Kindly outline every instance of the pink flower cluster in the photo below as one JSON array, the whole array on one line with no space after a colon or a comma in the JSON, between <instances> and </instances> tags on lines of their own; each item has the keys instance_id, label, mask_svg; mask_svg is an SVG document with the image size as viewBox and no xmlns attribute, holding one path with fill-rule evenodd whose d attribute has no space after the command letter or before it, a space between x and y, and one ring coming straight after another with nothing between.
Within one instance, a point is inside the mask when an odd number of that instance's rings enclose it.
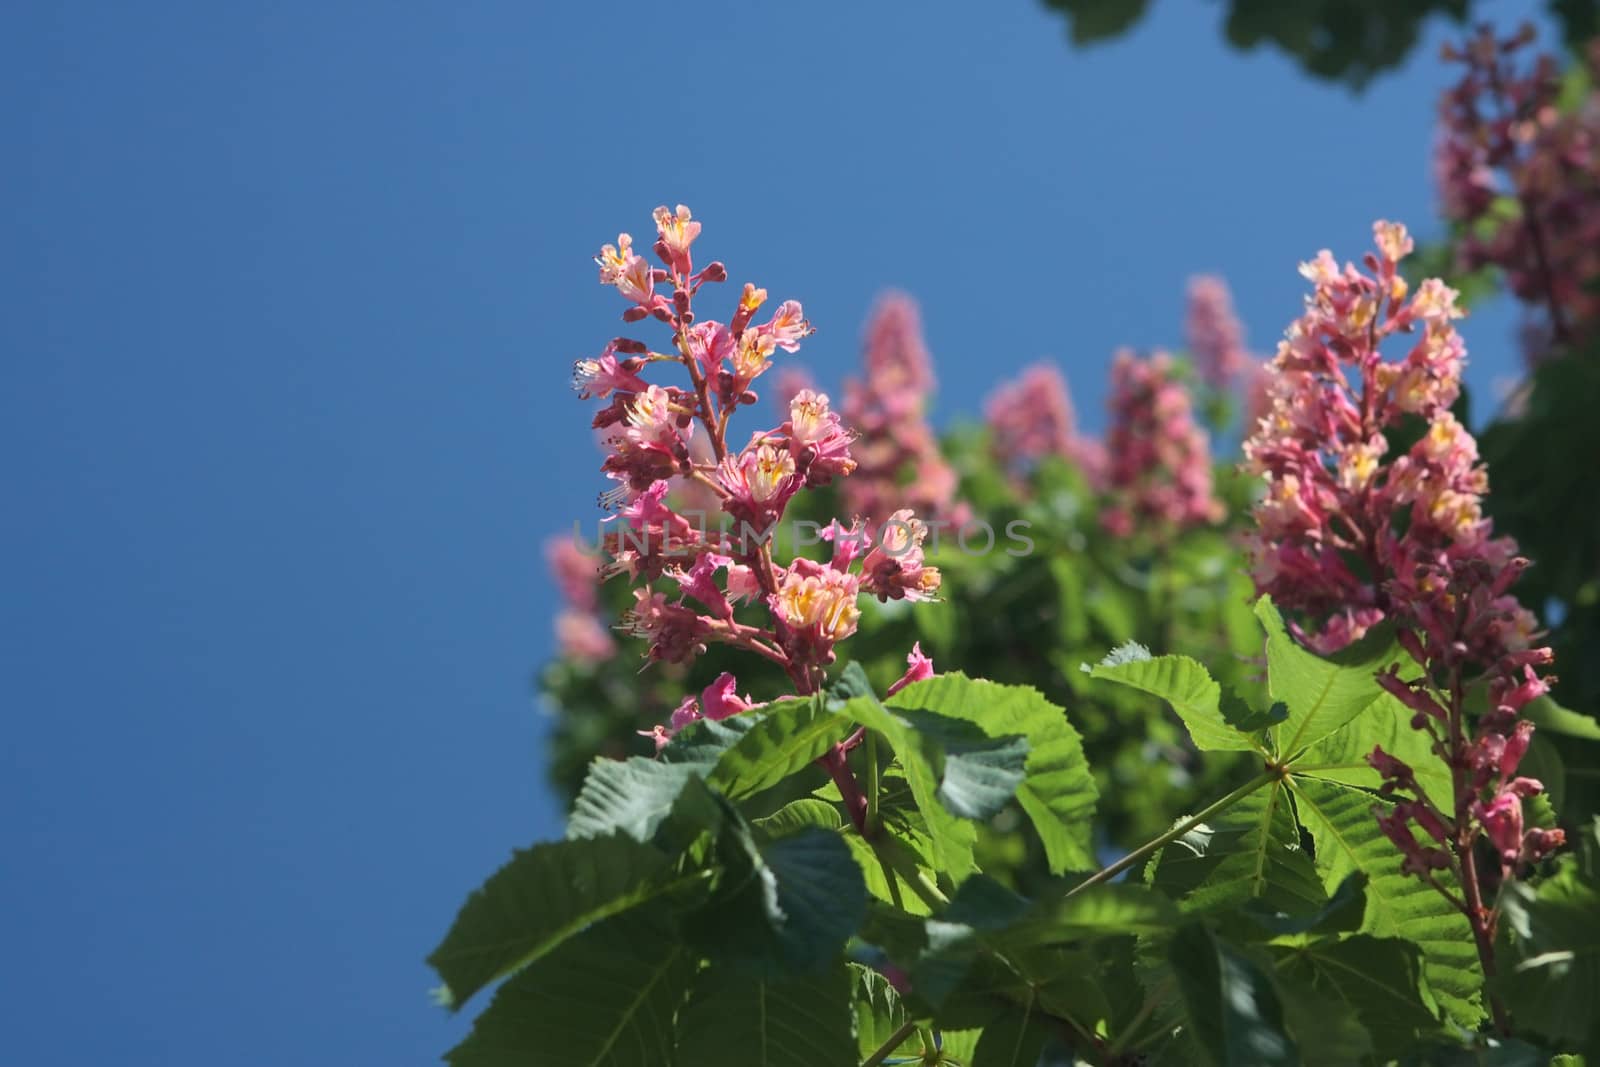
<instances>
[{"instance_id":1,"label":"pink flower cluster","mask_svg":"<svg viewBox=\"0 0 1600 1067\"><path fill-rule=\"evenodd\" d=\"M998 459L1014 473L1021 473L1046 456L1060 456L1079 468L1092 485L1100 485L1108 462L1102 442L1077 433L1074 411L1067 383L1056 365L1040 362L1024 369L1016 380L1002 384L991 395L986 404L986 415Z\"/></svg>"},{"instance_id":2,"label":"pink flower cluster","mask_svg":"<svg viewBox=\"0 0 1600 1067\"><path fill-rule=\"evenodd\" d=\"M1462 224L1457 254L1466 270L1489 263L1503 270L1512 292L1543 315L1526 333L1529 360L1537 362L1556 344L1586 341L1600 326L1600 291L1593 284L1600 275L1600 88L1592 88L1582 105L1565 110L1558 106L1562 78L1553 57L1541 55L1519 70L1519 53L1534 40L1531 25L1503 40L1486 26L1460 48L1447 47L1444 58L1463 64L1463 77L1442 96L1434 171L1446 216ZM1593 44L1588 57L1592 84L1600 87L1600 43Z\"/></svg>"},{"instance_id":3,"label":"pink flower cluster","mask_svg":"<svg viewBox=\"0 0 1600 1067\"><path fill-rule=\"evenodd\" d=\"M581 664L595 664L610 658L616 650L615 642L602 623L599 613L598 592L600 577L598 560L582 551L574 540L555 536L545 543L545 554L548 568L558 587L565 606L555 619L557 643L563 657Z\"/></svg>"},{"instance_id":4,"label":"pink flower cluster","mask_svg":"<svg viewBox=\"0 0 1600 1067\"><path fill-rule=\"evenodd\" d=\"M1551 663L1550 649L1533 647L1535 621L1508 590L1525 566L1508 538L1495 538L1480 505L1488 482L1473 439L1448 410L1459 392L1464 346L1456 330L1456 293L1433 278L1411 291L1396 268L1414 245L1403 226L1381 221L1374 226L1377 251L1365 257L1366 272L1322 252L1300 270L1314 285L1303 315L1291 325L1271 364L1273 405L1244 446L1248 464L1265 481L1251 553L1256 586L1295 616L1296 630L1318 652L1334 652L1388 618L1415 666L1380 673L1378 681L1412 711L1412 727L1429 733L1434 751L1452 771L1455 795L1440 809L1418 787L1412 767L1378 748L1369 760L1385 779L1384 793L1403 796L1379 821L1404 856L1404 868L1444 889L1431 872L1452 869L1465 897L1458 901L1484 946L1492 944L1493 915L1482 907L1471 847L1480 834L1492 841L1507 871L1547 854L1561 843L1560 831L1524 830L1521 800L1541 790L1539 782L1514 775L1533 728L1517 714L1548 687L1534 669ZM1476 739L1466 714L1467 684L1484 685L1490 710L1477 721ZM1426 428L1406 452L1391 457L1388 436L1416 418ZM1398 336L1410 341L1402 360L1385 361L1380 346Z\"/></svg>"},{"instance_id":5,"label":"pink flower cluster","mask_svg":"<svg viewBox=\"0 0 1600 1067\"><path fill-rule=\"evenodd\" d=\"M1127 536L1143 530L1162 541L1186 528L1218 522L1223 516L1223 505L1214 495L1208 436L1195 420L1189 392L1175 376L1172 358L1162 351L1142 360L1126 349L1117 352L1111 370L1110 429L1106 438L1108 505L1100 517L1105 528L1117 536Z\"/></svg>"},{"instance_id":6,"label":"pink flower cluster","mask_svg":"<svg viewBox=\"0 0 1600 1067\"><path fill-rule=\"evenodd\" d=\"M960 524L967 516L956 500L957 474L943 457L926 416L927 400L935 385L930 356L924 343L917 304L908 296L892 292L883 296L870 316L864 337L863 378L845 382L844 417L858 436L852 452L859 466L855 476L841 487L845 512L862 517L871 531L898 509L909 508L924 516Z\"/></svg>"},{"instance_id":7,"label":"pink flower cluster","mask_svg":"<svg viewBox=\"0 0 1600 1067\"><path fill-rule=\"evenodd\" d=\"M931 597L939 588L939 572L923 562L924 525L905 509L886 516L877 539L835 523L827 534L834 551L826 564L799 557L785 565L772 557L773 532L795 494L853 473L853 440L824 393L796 388L780 424L753 434L742 449L728 446L729 423L738 409L758 402L751 384L770 368L776 351L794 352L811 329L798 302L783 302L766 321L756 321L768 294L747 283L728 322L698 319L692 304L703 285L727 279L720 262L695 271L690 248L701 230L687 208L657 208L656 268L635 253L627 233L597 256L601 282L615 287L629 303L624 321L659 320L672 332L669 351L655 352L643 341L618 337L595 359L579 361L573 378L581 396L607 400L593 424L610 432L603 471L619 485L605 498L617 511L603 540L606 574L639 582L622 628L647 641L650 659L687 663L716 641L757 654L782 667L802 695L818 689L837 644L855 632L862 594L914 601ZM722 718L753 706L734 694L736 680L726 673L696 701L686 700L654 737L660 742L697 717ZM668 494L674 484L695 486L717 504L719 525L676 511ZM649 384L642 374L659 364L673 364L687 376L689 386Z\"/></svg>"},{"instance_id":8,"label":"pink flower cluster","mask_svg":"<svg viewBox=\"0 0 1600 1067\"><path fill-rule=\"evenodd\" d=\"M1229 288L1219 276L1201 275L1189 281L1186 329L1186 343L1201 379L1217 391L1227 389L1252 362L1244 343L1243 327L1235 313Z\"/></svg>"}]
</instances>

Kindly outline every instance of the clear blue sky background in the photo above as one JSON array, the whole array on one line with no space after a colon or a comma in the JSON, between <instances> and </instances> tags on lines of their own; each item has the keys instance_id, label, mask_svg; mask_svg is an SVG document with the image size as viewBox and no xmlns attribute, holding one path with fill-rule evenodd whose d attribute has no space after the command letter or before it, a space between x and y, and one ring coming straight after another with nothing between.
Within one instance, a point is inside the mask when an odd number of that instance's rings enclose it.
<instances>
[{"instance_id":1,"label":"clear blue sky background","mask_svg":"<svg viewBox=\"0 0 1600 1067\"><path fill-rule=\"evenodd\" d=\"M1300 305L1295 263L1323 246L1358 256L1380 214L1435 232L1427 162L1440 37L1362 97L1301 77L1283 57L1226 50L1215 4L1163 3L1133 37L1088 53L1068 50L1060 23L1029 2L864 4L212 3L11 4L0 18L0 559L4 559L0 771L0 1060L34 1067L429 1063L463 1028L429 1005L424 957L468 890L515 846L558 832L559 813L542 786L539 716L528 680L549 649L552 594L538 550L543 535L590 510L601 481L567 368L615 332L618 300L595 285L590 255L621 228L646 235L652 206L685 200L706 223L703 250L780 295L801 298L819 330L802 356L830 382L854 364L860 323L876 290L896 284L920 296L943 383L941 415L974 411L997 377L1045 354L1066 364L1089 423L1098 424L1106 358L1113 346L1176 341L1185 277L1209 269L1230 277L1256 344L1265 350ZM1477 386L1512 370L1510 316L1499 312L1469 325Z\"/></svg>"}]
</instances>

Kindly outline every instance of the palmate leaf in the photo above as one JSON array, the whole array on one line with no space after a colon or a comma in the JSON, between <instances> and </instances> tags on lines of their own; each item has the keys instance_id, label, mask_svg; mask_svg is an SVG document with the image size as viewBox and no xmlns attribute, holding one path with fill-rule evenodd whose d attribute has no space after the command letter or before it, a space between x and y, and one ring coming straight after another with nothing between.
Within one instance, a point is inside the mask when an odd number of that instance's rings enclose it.
<instances>
[{"instance_id":1,"label":"palmate leaf","mask_svg":"<svg viewBox=\"0 0 1600 1067\"><path fill-rule=\"evenodd\" d=\"M662 913L631 911L595 925L517 973L499 988L489 1007L478 1018L469 1037L445 1056L452 1067L524 1067L533 1061L572 1067L670 1067L677 1062L672 1045L673 1019L694 972L694 962Z\"/></svg>"},{"instance_id":2,"label":"palmate leaf","mask_svg":"<svg viewBox=\"0 0 1600 1067\"><path fill-rule=\"evenodd\" d=\"M1246 955L1213 935L1201 922L1183 926L1172 938L1167 955L1182 998L1188 1030L1219 1067L1262 1067L1297 1064L1299 1057L1285 1030L1282 1007L1269 976Z\"/></svg>"},{"instance_id":3,"label":"palmate leaf","mask_svg":"<svg viewBox=\"0 0 1600 1067\"><path fill-rule=\"evenodd\" d=\"M1374 684L1375 697L1347 724L1311 745L1292 767L1295 773L1375 790L1383 784L1382 776L1366 761L1375 746L1411 765L1423 792L1442 810L1451 810L1453 793L1452 779L1448 767L1432 749L1429 734L1410 727L1411 712L1395 698Z\"/></svg>"},{"instance_id":4,"label":"palmate leaf","mask_svg":"<svg viewBox=\"0 0 1600 1067\"><path fill-rule=\"evenodd\" d=\"M1426 979L1439 1003L1461 1026L1474 1027L1483 1016L1481 1004L1481 979L1473 936L1465 917L1436 891L1415 877L1401 873L1397 851L1377 825L1374 808L1384 809L1387 803L1365 790L1313 778L1291 777L1290 783L1300 819L1314 838L1317 870L1330 890L1355 871L1367 875L1366 910L1360 930L1376 937L1400 937L1416 943L1422 951Z\"/></svg>"},{"instance_id":5,"label":"palmate leaf","mask_svg":"<svg viewBox=\"0 0 1600 1067\"><path fill-rule=\"evenodd\" d=\"M1360 935L1342 940L1321 940L1297 947L1280 946L1273 950L1276 981L1288 999L1314 1001L1321 1011L1341 1019L1354 1016L1380 1062L1401 1057L1424 1040L1444 1033L1429 1002L1418 949L1409 941ZM1343 1025L1332 1027L1308 1020L1296 1028L1291 1014L1291 1026L1309 1063L1313 1050L1323 1052L1314 1058L1321 1063L1341 1062L1328 1056L1326 1041L1347 1038Z\"/></svg>"},{"instance_id":6,"label":"palmate leaf","mask_svg":"<svg viewBox=\"0 0 1600 1067\"><path fill-rule=\"evenodd\" d=\"M1327 901L1327 895L1309 856L1300 848L1300 833L1283 783L1274 781L1249 794L1208 825L1199 826L1162 849L1153 865L1151 883L1190 911L1232 907L1254 900L1272 911L1294 915L1317 912Z\"/></svg>"},{"instance_id":7,"label":"palmate leaf","mask_svg":"<svg viewBox=\"0 0 1600 1067\"><path fill-rule=\"evenodd\" d=\"M957 671L910 685L887 702L890 710L921 710L972 723L993 739L1020 734L1028 744L1022 781L1015 787L1017 800L1040 837L1053 873L1096 866L1089 839L1098 792L1083 752L1081 738L1067 720L1065 712L1030 687L1003 685L969 678Z\"/></svg>"},{"instance_id":8,"label":"palmate leaf","mask_svg":"<svg viewBox=\"0 0 1600 1067\"><path fill-rule=\"evenodd\" d=\"M1287 705L1287 719L1271 731L1278 752L1286 759L1297 759L1302 750L1345 726L1385 694L1373 678L1379 670L1400 660L1402 655L1389 632L1381 627L1333 657L1323 658L1299 646L1290 635L1270 597L1264 597L1256 604L1256 614L1267 634L1268 696Z\"/></svg>"},{"instance_id":9,"label":"palmate leaf","mask_svg":"<svg viewBox=\"0 0 1600 1067\"><path fill-rule=\"evenodd\" d=\"M808 976L754 979L741 971L714 966L706 968L695 978L689 1000L678 1016L676 1062L686 1067L811 1067L856 1064L859 1048L853 1031L852 974L841 961L825 970Z\"/></svg>"},{"instance_id":10,"label":"palmate leaf","mask_svg":"<svg viewBox=\"0 0 1600 1067\"><path fill-rule=\"evenodd\" d=\"M1187 728L1196 747L1204 751L1261 751L1260 743L1249 733L1229 723L1221 710L1222 689L1200 663L1186 656L1171 655L1149 658L1118 656L1114 654L1098 665L1083 667L1092 677L1118 683L1150 694L1168 702Z\"/></svg>"},{"instance_id":11,"label":"palmate leaf","mask_svg":"<svg viewBox=\"0 0 1600 1067\"><path fill-rule=\"evenodd\" d=\"M667 855L653 847L621 836L549 843L516 852L511 860L470 895L445 938L428 960L444 981L451 1006L456 1009L481 988L540 957L588 925L638 905L663 893L669 887Z\"/></svg>"}]
</instances>

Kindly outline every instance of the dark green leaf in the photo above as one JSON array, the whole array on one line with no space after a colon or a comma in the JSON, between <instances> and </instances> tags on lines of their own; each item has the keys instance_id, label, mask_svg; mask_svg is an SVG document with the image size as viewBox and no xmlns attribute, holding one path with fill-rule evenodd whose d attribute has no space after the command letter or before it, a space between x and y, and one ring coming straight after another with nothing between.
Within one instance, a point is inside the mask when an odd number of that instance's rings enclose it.
<instances>
[{"instance_id":1,"label":"dark green leaf","mask_svg":"<svg viewBox=\"0 0 1600 1067\"><path fill-rule=\"evenodd\" d=\"M1502 888L1503 926L1509 934L1499 953L1504 974L1498 986L1521 1031L1531 1030L1572 1049L1600 1058L1600 930L1600 817L1582 833L1578 852L1564 857L1557 873L1535 888L1524 883L1510 883Z\"/></svg>"},{"instance_id":2,"label":"dark green leaf","mask_svg":"<svg viewBox=\"0 0 1600 1067\"><path fill-rule=\"evenodd\" d=\"M834 960L865 918L866 892L861 871L839 833L811 827L758 847L747 827L731 825L719 847L727 869L728 887L689 920L690 932L705 955L760 974L812 972Z\"/></svg>"},{"instance_id":3,"label":"dark green leaf","mask_svg":"<svg viewBox=\"0 0 1600 1067\"><path fill-rule=\"evenodd\" d=\"M1048 1033L1030 1003L1008 1012L984 1027L971 1062L973 1067L1035 1067L1039 1060Z\"/></svg>"},{"instance_id":4,"label":"dark green leaf","mask_svg":"<svg viewBox=\"0 0 1600 1067\"><path fill-rule=\"evenodd\" d=\"M1344 1005L1358 1018L1380 1062L1398 1058L1414 1048L1422 1040L1442 1032L1424 980L1421 961L1416 946L1409 941L1360 935L1339 941L1322 941L1299 947L1281 947L1274 950L1280 987L1318 998L1326 1010ZM1300 1048L1310 1050L1309 1042L1302 1037Z\"/></svg>"},{"instance_id":5,"label":"dark green leaf","mask_svg":"<svg viewBox=\"0 0 1600 1067\"><path fill-rule=\"evenodd\" d=\"M698 771L691 765L667 763L640 757L623 761L595 759L568 822L567 835L569 839L593 838L621 833L641 842L649 842L670 814L689 781L698 779Z\"/></svg>"},{"instance_id":6,"label":"dark green leaf","mask_svg":"<svg viewBox=\"0 0 1600 1067\"><path fill-rule=\"evenodd\" d=\"M662 916L636 911L622 914L588 929L514 975L499 988L488 1009L478 1018L469 1037L445 1056L452 1067L519 1067L541 1062L571 1067L671 1067L676 1061L672 1046L672 1020L695 968L694 963Z\"/></svg>"},{"instance_id":7,"label":"dark green leaf","mask_svg":"<svg viewBox=\"0 0 1600 1067\"><path fill-rule=\"evenodd\" d=\"M1198 826L1161 850L1153 872L1153 885L1183 904L1186 911L1236 906L1256 899L1271 911L1294 915L1315 914L1328 899L1311 861L1301 847L1300 833L1282 783L1274 781L1242 798L1210 824Z\"/></svg>"},{"instance_id":8,"label":"dark green leaf","mask_svg":"<svg viewBox=\"0 0 1600 1067\"><path fill-rule=\"evenodd\" d=\"M1297 1064L1300 1060L1284 1028L1282 1007L1268 976L1244 954L1214 936L1199 922L1182 927L1170 943L1168 957L1185 1005L1188 1027L1218 1067L1257 1067Z\"/></svg>"},{"instance_id":9,"label":"dark green leaf","mask_svg":"<svg viewBox=\"0 0 1600 1067\"><path fill-rule=\"evenodd\" d=\"M451 1006L456 1009L481 988L544 955L587 926L657 896L664 890L668 858L659 850L624 837L547 843L514 853L513 858L470 895L444 940L427 960L444 980Z\"/></svg>"},{"instance_id":10,"label":"dark green leaf","mask_svg":"<svg viewBox=\"0 0 1600 1067\"><path fill-rule=\"evenodd\" d=\"M839 962L811 976L755 979L743 972L713 965L696 976L688 1003L678 1017L677 1061L685 1067L820 1067L824 1065L854 1065L859 1050L852 1028L852 974Z\"/></svg>"},{"instance_id":11,"label":"dark green leaf","mask_svg":"<svg viewBox=\"0 0 1600 1067\"><path fill-rule=\"evenodd\" d=\"M732 800L739 800L775 785L809 765L826 752L848 732L848 722L816 700L791 700L778 703L755 719L743 735L719 757L707 780Z\"/></svg>"}]
</instances>

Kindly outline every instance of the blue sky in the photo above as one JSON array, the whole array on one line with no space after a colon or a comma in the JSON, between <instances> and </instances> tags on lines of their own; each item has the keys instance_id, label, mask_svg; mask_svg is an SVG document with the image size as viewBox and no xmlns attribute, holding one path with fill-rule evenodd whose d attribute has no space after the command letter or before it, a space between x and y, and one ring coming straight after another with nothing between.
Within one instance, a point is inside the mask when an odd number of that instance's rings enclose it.
<instances>
[{"instance_id":1,"label":"blue sky","mask_svg":"<svg viewBox=\"0 0 1600 1067\"><path fill-rule=\"evenodd\" d=\"M463 1029L429 1004L425 956L465 894L514 847L559 832L559 812L543 788L531 674L549 651L552 596L538 548L545 534L591 512L602 479L567 369L615 333L619 301L596 285L590 255L621 228L646 235L654 205L687 201L705 224L702 255L805 305L819 331L800 356L829 382L853 366L862 317L878 289L894 284L919 296L943 386L940 417L974 411L998 377L1044 355L1066 366L1086 422L1097 426L1110 350L1177 341L1184 279L1200 270L1228 276L1256 346L1265 350L1300 306L1295 263L1323 247L1358 256L1378 215L1435 233L1427 162L1440 36L1362 96L1303 78L1281 56L1227 51L1216 5L1162 3L1136 35L1090 52L1069 51L1060 22L1028 3L885 2L872 4L13 4L0 19L0 292L0 417L3 699L10 736L0 751L0 941L10 978L0 1004L6 1061L54 1066L430 1063ZM1475 386L1512 371L1512 317L1491 310L1466 325Z\"/></svg>"}]
</instances>

